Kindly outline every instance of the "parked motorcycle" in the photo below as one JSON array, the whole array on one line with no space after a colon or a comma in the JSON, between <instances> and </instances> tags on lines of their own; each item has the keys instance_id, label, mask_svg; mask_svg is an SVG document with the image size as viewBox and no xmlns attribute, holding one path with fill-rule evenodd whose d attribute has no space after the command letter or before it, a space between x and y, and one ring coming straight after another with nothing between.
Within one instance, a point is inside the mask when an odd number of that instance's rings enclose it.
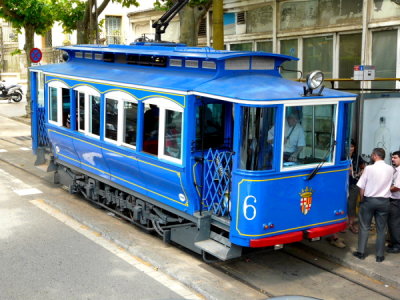
<instances>
[{"instance_id":1,"label":"parked motorcycle","mask_svg":"<svg viewBox=\"0 0 400 300\"><path fill-rule=\"evenodd\" d=\"M7 83L3 80L0 84L0 100L7 100L11 103L11 100L15 102L20 102L22 99L23 95L22 86L18 84L8 83Z\"/></svg>"}]
</instances>

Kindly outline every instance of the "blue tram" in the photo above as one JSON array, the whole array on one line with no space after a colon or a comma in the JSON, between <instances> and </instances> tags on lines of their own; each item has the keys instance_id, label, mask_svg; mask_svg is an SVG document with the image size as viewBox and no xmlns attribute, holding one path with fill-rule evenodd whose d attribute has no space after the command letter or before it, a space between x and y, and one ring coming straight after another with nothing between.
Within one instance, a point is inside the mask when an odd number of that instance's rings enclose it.
<instances>
[{"instance_id":1,"label":"blue tram","mask_svg":"<svg viewBox=\"0 0 400 300\"><path fill-rule=\"evenodd\" d=\"M282 63L297 58L271 53L219 51L209 48L196 48L178 44L135 43L130 45L83 45L60 47L64 52L64 63L31 67L31 80L33 149L42 163L46 152L50 154L49 169L53 170L55 181L67 187L71 193L81 193L88 199L111 210L133 223L161 235L166 242L172 241L199 253L208 254L223 260L241 256L242 247L277 247L305 239L314 239L343 230L346 225L347 182L349 169L348 152L352 106L355 95L330 89L316 88L323 78L317 71L308 78L308 85L282 78L279 71Z\"/></svg>"}]
</instances>

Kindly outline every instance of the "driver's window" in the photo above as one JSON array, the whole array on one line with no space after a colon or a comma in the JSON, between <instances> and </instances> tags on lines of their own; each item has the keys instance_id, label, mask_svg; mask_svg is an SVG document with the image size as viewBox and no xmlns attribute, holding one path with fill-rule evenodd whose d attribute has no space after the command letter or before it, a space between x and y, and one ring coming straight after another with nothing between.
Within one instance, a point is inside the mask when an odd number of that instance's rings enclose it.
<instances>
[{"instance_id":1,"label":"driver's window","mask_svg":"<svg viewBox=\"0 0 400 300\"><path fill-rule=\"evenodd\" d=\"M283 135L283 167L289 167L298 166L318 163L322 161L329 162L333 162L333 147L335 135L336 109L336 105L332 104L326 105L291 106L285 108L285 119Z\"/></svg>"}]
</instances>

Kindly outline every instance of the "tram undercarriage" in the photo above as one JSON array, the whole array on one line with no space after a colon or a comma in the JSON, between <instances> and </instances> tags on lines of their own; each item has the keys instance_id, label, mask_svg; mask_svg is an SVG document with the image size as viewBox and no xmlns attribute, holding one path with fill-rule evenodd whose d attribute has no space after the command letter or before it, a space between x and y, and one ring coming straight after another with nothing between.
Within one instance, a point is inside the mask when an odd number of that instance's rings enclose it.
<instances>
[{"instance_id":1,"label":"tram undercarriage","mask_svg":"<svg viewBox=\"0 0 400 300\"><path fill-rule=\"evenodd\" d=\"M173 211L170 207L168 210L158 203L150 198L127 189L114 183L110 182L103 178L87 174L64 162L52 160L47 171L54 171L54 183L64 186L70 194L80 193L88 200L98 206L107 209L127 221L138 226L142 229L149 232L155 232L162 238L165 243L173 242L202 255L205 261L211 261L207 257L208 254L221 260L226 260L242 256L242 247L232 244L229 240L229 225L225 220L212 215L210 212L205 212L197 213L193 216L185 215L178 211Z\"/></svg>"}]
</instances>

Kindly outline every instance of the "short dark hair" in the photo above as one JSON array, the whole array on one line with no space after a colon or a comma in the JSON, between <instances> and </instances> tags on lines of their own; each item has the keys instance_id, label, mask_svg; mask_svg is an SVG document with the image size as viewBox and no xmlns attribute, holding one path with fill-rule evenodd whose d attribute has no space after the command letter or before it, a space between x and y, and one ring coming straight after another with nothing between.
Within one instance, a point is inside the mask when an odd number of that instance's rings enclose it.
<instances>
[{"instance_id":1,"label":"short dark hair","mask_svg":"<svg viewBox=\"0 0 400 300\"><path fill-rule=\"evenodd\" d=\"M392 156L397 155L400 159L400 151L394 151L392 154Z\"/></svg>"},{"instance_id":2,"label":"short dark hair","mask_svg":"<svg viewBox=\"0 0 400 300\"><path fill-rule=\"evenodd\" d=\"M385 159L385 150L382 148L374 148L372 152L372 154L374 154L378 156L383 160Z\"/></svg>"}]
</instances>

